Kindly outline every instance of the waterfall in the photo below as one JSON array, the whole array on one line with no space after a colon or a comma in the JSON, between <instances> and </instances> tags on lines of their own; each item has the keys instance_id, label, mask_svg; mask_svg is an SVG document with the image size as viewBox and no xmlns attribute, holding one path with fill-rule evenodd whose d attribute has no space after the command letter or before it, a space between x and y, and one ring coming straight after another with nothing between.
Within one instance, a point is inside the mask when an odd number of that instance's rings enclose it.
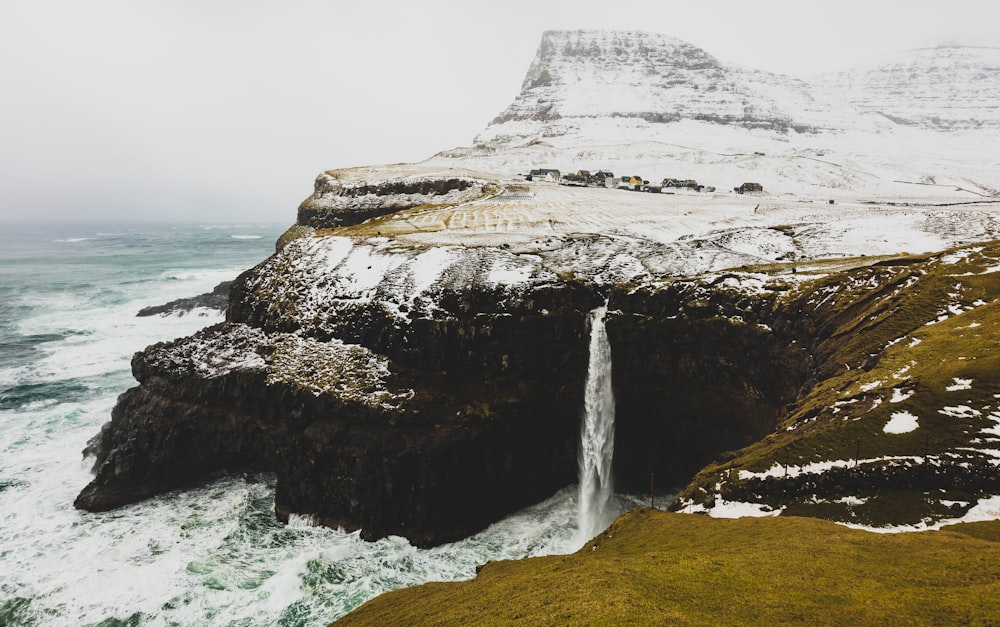
<instances>
[{"instance_id":1,"label":"waterfall","mask_svg":"<svg viewBox=\"0 0 1000 627\"><path fill-rule=\"evenodd\" d=\"M605 529L610 523L614 514L610 505L613 493L612 476L612 463L614 448L614 430L615 408L611 378L611 350L605 326L606 305L592 311L589 318L590 326L589 364L585 390L585 413L582 423L578 458L579 470L579 499L578 522L580 542L584 543Z\"/></svg>"}]
</instances>

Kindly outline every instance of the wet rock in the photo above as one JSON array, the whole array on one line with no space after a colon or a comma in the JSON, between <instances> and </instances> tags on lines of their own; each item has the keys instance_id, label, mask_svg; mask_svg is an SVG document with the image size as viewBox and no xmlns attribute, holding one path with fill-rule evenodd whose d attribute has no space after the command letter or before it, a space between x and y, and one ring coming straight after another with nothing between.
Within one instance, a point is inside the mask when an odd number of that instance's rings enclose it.
<instances>
[{"instance_id":1,"label":"wet rock","mask_svg":"<svg viewBox=\"0 0 1000 627\"><path fill-rule=\"evenodd\" d=\"M197 296L178 299L164 304L142 308L136 315L140 317L145 317L157 315L169 315L173 314L182 315L190 312L196 308L208 308L223 311L227 310L229 299L229 292L233 281L225 281L220 283L211 291Z\"/></svg>"}]
</instances>

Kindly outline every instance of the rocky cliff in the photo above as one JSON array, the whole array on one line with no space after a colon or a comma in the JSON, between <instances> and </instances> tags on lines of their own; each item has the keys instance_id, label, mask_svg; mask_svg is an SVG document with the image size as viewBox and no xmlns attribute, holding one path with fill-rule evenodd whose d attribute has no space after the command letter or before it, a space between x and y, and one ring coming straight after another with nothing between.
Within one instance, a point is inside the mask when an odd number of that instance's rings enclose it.
<instances>
[{"instance_id":1,"label":"rocky cliff","mask_svg":"<svg viewBox=\"0 0 1000 627\"><path fill-rule=\"evenodd\" d=\"M543 281L520 289L480 284L459 291L445 286L410 302L373 301L332 290L319 306L320 317L307 313L297 288L314 289L275 267L304 259L298 246L292 245L240 278L232 290L228 322L184 339L154 346L134 356L133 373L141 385L123 394L108 424L89 446L96 457L96 478L78 497L76 506L99 512L221 473L260 468L277 472L276 512L283 520L293 513L312 517L317 523L363 529L366 539L399 534L422 546L461 538L503 515L541 499L574 480L578 413L586 362L586 315L600 297L579 284ZM335 238L309 239L315 245L342 243ZM284 296L271 300L271 290Z\"/></svg>"},{"instance_id":2,"label":"rocky cliff","mask_svg":"<svg viewBox=\"0 0 1000 627\"><path fill-rule=\"evenodd\" d=\"M97 475L75 501L81 509L104 510L228 472L267 470L277 473L276 510L281 519L297 513L329 525L363 529L366 539L394 533L426 546L462 537L575 481L577 442L588 348L587 313L607 301L618 419L616 474L620 488L643 490L652 471L661 486L690 484L675 507L708 510L717 503L736 500L775 512L798 512L812 500L887 493L912 505L899 517L872 503L872 521L899 523L954 514L994 490L981 469L992 469L995 372L990 354L993 306L1000 253L992 243L934 257L844 257L931 240L938 246L1000 234L993 205L944 208L817 207L776 201L764 212L756 200L707 202L695 216L690 199L506 182L489 176L450 173L413 184L414 171L391 168L327 174L275 254L234 281L225 324L136 353L132 367L139 386L123 394L108 423L89 445ZM968 351L944 348L923 361L937 376L896 354L950 325L977 330ZM945 505L921 506L924 470L950 486ZM920 417L918 435L880 434L898 411ZM975 398L951 400L944 387L975 380ZM894 229L880 242L848 234L871 231L888 218ZM367 220L374 195L382 207L405 207ZM907 480L882 481L873 469L889 467ZM325 181L364 178L369 181L335 190ZM847 465L856 470L848 483L835 478ZM324 204L338 211L323 216L310 210ZM796 468L788 478L772 469Z\"/></svg>"}]
</instances>

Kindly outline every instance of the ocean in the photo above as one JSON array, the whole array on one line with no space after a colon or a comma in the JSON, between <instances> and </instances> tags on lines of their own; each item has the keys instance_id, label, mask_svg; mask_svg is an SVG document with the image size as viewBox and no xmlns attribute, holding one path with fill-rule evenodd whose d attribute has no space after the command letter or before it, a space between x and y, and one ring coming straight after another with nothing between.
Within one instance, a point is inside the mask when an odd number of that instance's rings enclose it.
<instances>
[{"instance_id":1,"label":"ocean","mask_svg":"<svg viewBox=\"0 0 1000 627\"><path fill-rule=\"evenodd\" d=\"M82 458L81 450L107 420L119 394L136 384L129 369L132 354L153 343L186 335L225 318L222 312L204 309L184 314L136 318L139 309L206 292L266 258L286 225L91 225L9 226L0 235L0 625L232 625L325 625L381 592L421 583L472 578L476 566L488 561L569 552L577 549L577 489L573 485L463 541L423 551L395 536L369 544L354 533L314 526L294 517L288 526L277 523L273 511L274 477L265 473L233 476L98 515L73 509L73 498L89 482L91 461ZM633 506L635 501L619 496L618 508Z\"/></svg>"}]
</instances>

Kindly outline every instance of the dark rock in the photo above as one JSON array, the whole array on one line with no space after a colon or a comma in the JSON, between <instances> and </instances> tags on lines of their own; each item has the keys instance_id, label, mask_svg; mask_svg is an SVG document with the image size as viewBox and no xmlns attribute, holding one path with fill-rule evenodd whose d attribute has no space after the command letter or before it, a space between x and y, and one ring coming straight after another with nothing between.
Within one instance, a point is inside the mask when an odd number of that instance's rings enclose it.
<instances>
[{"instance_id":1,"label":"dark rock","mask_svg":"<svg viewBox=\"0 0 1000 627\"><path fill-rule=\"evenodd\" d=\"M722 452L743 448L773 431L784 405L795 399L810 369L809 357L790 342L793 336L758 325L773 322L773 295L751 300L739 291L708 287L695 282L678 281L664 288L621 289L613 292L609 309L618 311L606 322L613 353L613 381L616 400L615 469L616 485L627 490L642 491L650 472L667 485L681 485Z\"/></svg>"},{"instance_id":2,"label":"dark rock","mask_svg":"<svg viewBox=\"0 0 1000 627\"><path fill-rule=\"evenodd\" d=\"M140 385L122 395L110 421L85 451L96 456L96 476L75 501L78 508L101 511L194 483L221 471L272 470L277 474L276 511L281 520L294 513L310 516L319 523L362 530L367 539L396 533L425 546L462 538L509 513L546 497L574 480L580 404L587 363L586 315L601 297L579 284L542 285L519 301L499 300L495 290L438 295L444 319L414 321L413 328L403 334L369 312L345 310L353 340L393 359L386 385L395 398L387 403L365 403L343 392L320 393L301 384L271 378L282 333L266 334L235 319L255 320L256 309L241 309L246 293L235 297L231 321L182 340L152 346L133 358L133 372Z\"/></svg>"},{"instance_id":3,"label":"dark rock","mask_svg":"<svg viewBox=\"0 0 1000 627\"><path fill-rule=\"evenodd\" d=\"M227 309L229 300L229 292L233 281L225 281L218 284L212 291L193 297L178 299L164 304L142 308L136 315L140 317L175 314L182 315L191 311L196 308L207 308L223 311Z\"/></svg>"}]
</instances>

